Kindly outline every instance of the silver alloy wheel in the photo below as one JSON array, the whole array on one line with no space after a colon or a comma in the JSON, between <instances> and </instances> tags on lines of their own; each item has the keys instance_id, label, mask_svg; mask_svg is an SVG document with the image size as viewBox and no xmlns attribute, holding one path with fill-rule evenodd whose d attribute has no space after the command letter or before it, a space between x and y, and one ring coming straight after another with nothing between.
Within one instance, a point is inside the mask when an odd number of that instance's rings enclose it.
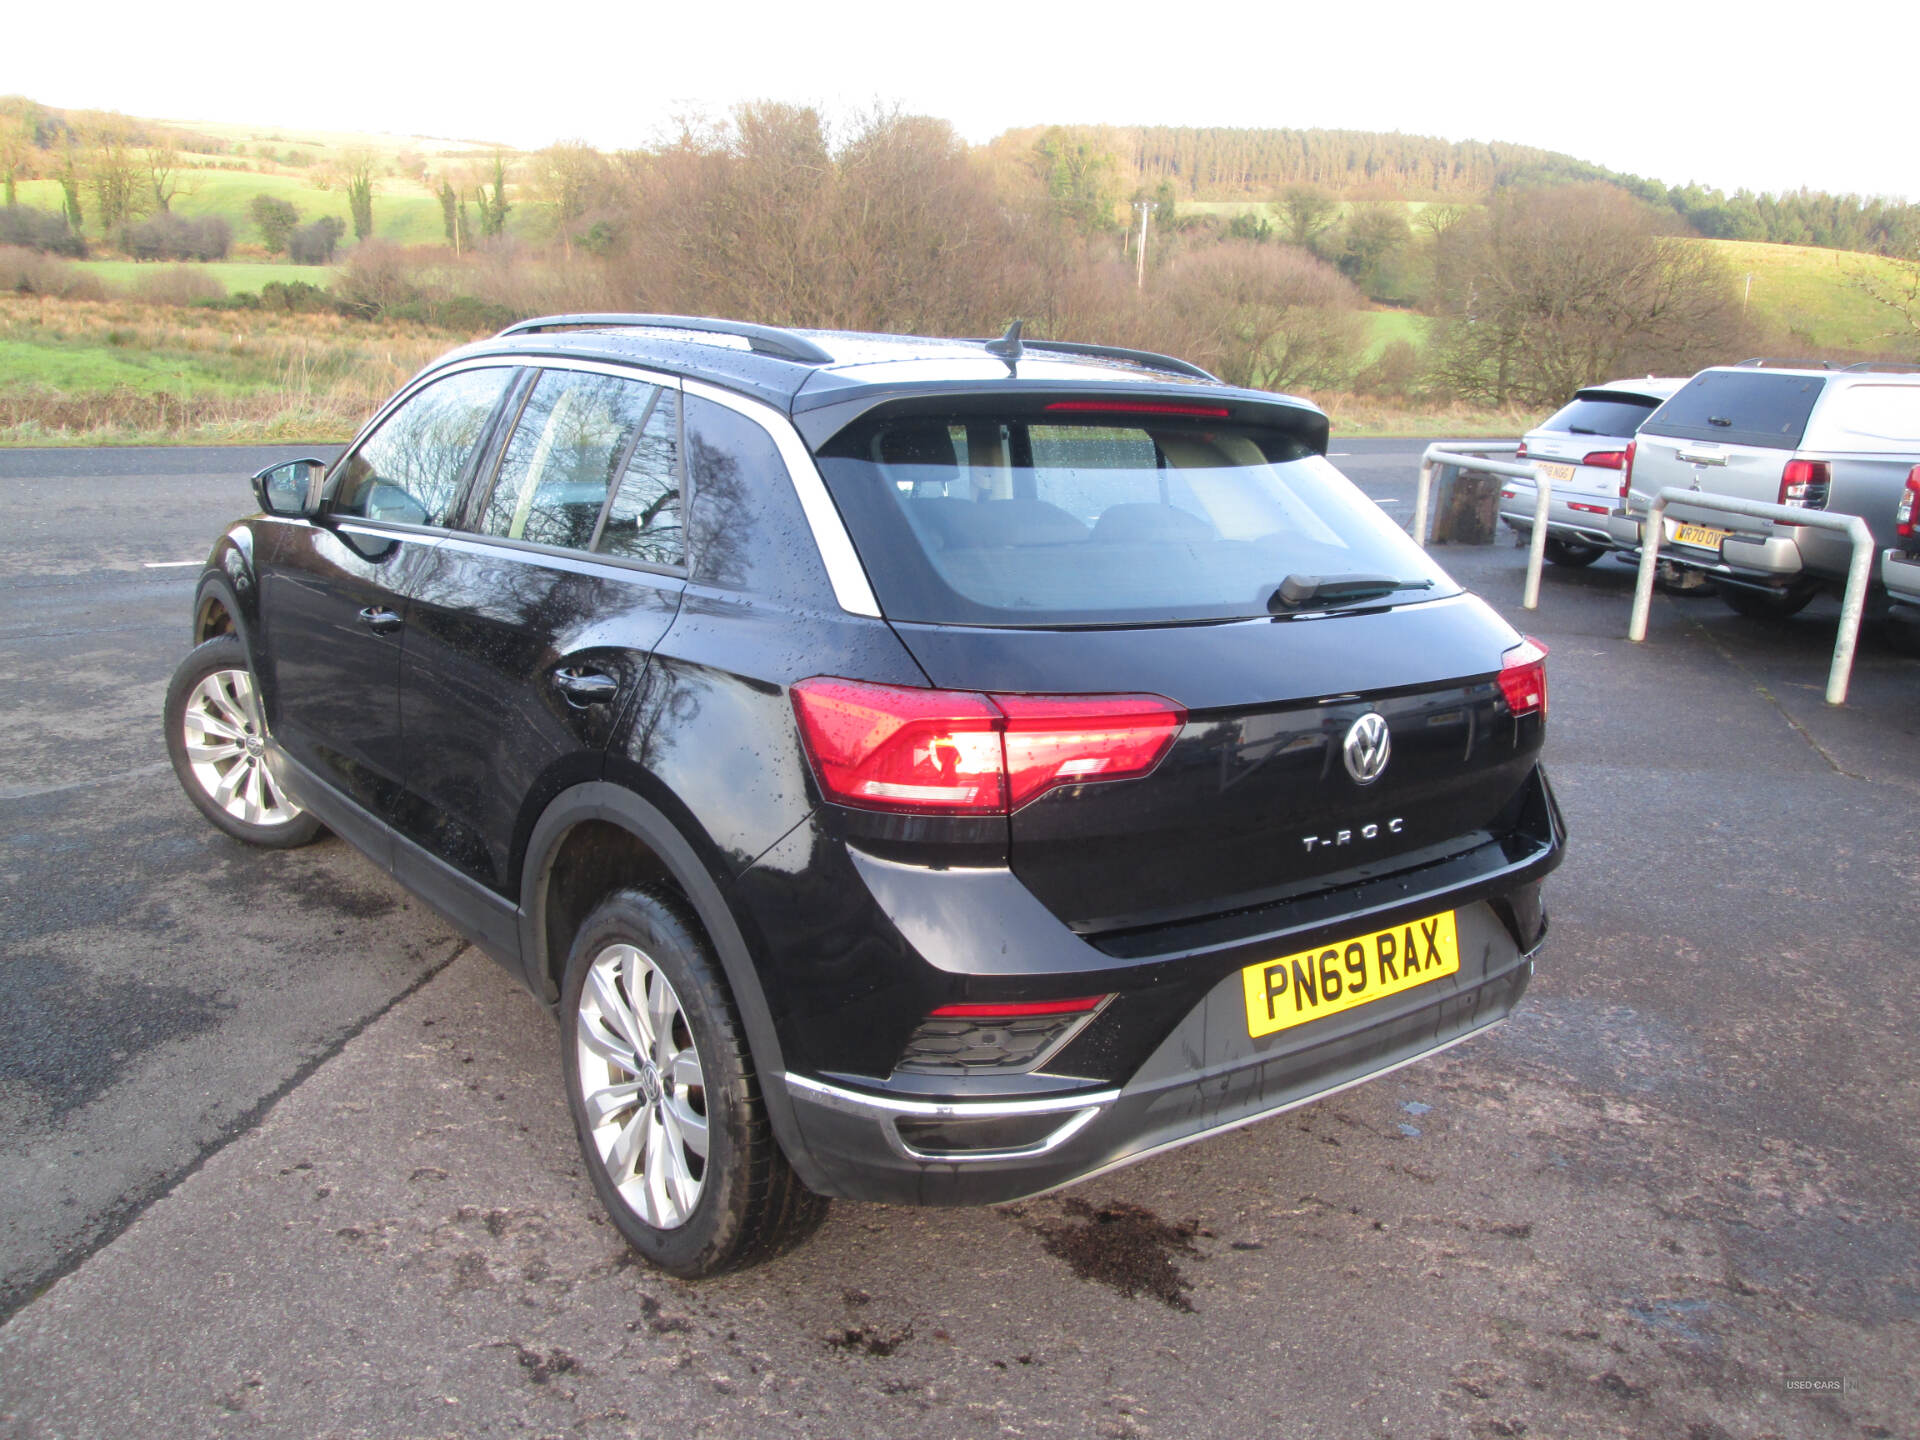
<instances>
[{"instance_id":1,"label":"silver alloy wheel","mask_svg":"<svg viewBox=\"0 0 1920 1440\"><path fill-rule=\"evenodd\" d=\"M700 1057L676 991L661 970L641 951L629 944L613 944L591 961L580 998L576 1036L580 1089L595 1144L613 1185L640 1220L659 1230L676 1229L689 1219L703 1191L709 1145L708 1107Z\"/></svg>"},{"instance_id":2,"label":"silver alloy wheel","mask_svg":"<svg viewBox=\"0 0 1920 1440\"><path fill-rule=\"evenodd\" d=\"M185 752L195 778L212 801L234 819L260 826L282 825L298 818L303 812L283 792L265 763L266 730L249 672L244 669L221 669L204 676L187 697L183 719Z\"/></svg>"}]
</instances>

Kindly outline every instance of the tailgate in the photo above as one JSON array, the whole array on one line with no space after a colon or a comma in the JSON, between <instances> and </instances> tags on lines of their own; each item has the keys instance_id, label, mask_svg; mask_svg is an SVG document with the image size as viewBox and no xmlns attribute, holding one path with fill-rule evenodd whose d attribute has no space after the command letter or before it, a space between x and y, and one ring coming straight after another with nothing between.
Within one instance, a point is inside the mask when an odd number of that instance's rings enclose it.
<instances>
[{"instance_id":1,"label":"tailgate","mask_svg":"<svg viewBox=\"0 0 1920 1440\"><path fill-rule=\"evenodd\" d=\"M1782 471L1791 453L1765 448L1650 435L1643 431L1638 438L1632 477L1636 509L1644 511L1663 488L1670 487L1769 503L1779 500ZM1722 530L1764 535L1771 529L1769 522L1677 502L1669 505L1666 541L1672 541L1675 524L1699 524Z\"/></svg>"},{"instance_id":2,"label":"tailgate","mask_svg":"<svg viewBox=\"0 0 1920 1440\"><path fill-rule=\"evenodd\" d=\"M1163 762L1146 778L1054 789L1013 813L1010 867L1061 920L1086 933L1130 928L1261 904L1434 861L1486 842L1533 769L1543 727L1537 719L1515 721L1494 678L1514 633L1477 599L1460 598L1308 621L1067 631L900 625L899 631L936 686L1006 692L1141 692L1167 696L1187 709L1188 719ZM1357 783L1344 760L1343 743L1357 719L1374 710L1386 720L1392 749L1385 770L1370 784Z\"/></svg>"}]
</instances>

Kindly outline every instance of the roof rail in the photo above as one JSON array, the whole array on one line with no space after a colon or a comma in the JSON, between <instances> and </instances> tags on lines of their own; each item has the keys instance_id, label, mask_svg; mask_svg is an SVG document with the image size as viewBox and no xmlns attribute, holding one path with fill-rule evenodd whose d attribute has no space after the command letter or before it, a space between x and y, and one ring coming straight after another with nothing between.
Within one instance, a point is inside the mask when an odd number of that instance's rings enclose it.
<instances>
[{"instance_id":1,"label":"roof rail","mask_svg":"<svg viewBox=\"0 0 1920 1440\"><path fill-rule=\"evenodd\" d=\"M1833 370L1837 368L1831 361L1785 357L1757 356L1737 362L1738 367L1766 367Z\"/></svg>"},{"instance_id":2,"label":"roof rail","mask_svg":"<svg viewBox=\"0 0 1920 1440\"><path fill-rule=\"evenodd\" d=\"M730 336L746 340L752 352L812 365L835 363L832 354L796 333L781 328L711 318L623 313L585 313L536 317L504 328L495 339L567 328L641 328L684 331Z\"/></svg>"},{"instance_id":3,"label":"roof rail","mask_svg":"<svg viewBox=\"0 0 1920 1440\"><path fill-rule=\"evenodd\" d=\"M1022 343L1027 350L1041 350L1127 361L1141 366L1220 383L1219 378L1190 362L1158 353L1103 345L1051 340L1023 339Z\"/></svg>"},{"instance_id":4,"label":"roof rail","mask_svg":"<svg viewBox=\"0 0 1920 1440\"><path fill-rule=\"evenodd\" d=\"M1912 373L1920 370L1920 365L1912 362L1882 361L1861 361L1843 367L1843 372L1867 372Z\"/></svg>"}]
</instances>

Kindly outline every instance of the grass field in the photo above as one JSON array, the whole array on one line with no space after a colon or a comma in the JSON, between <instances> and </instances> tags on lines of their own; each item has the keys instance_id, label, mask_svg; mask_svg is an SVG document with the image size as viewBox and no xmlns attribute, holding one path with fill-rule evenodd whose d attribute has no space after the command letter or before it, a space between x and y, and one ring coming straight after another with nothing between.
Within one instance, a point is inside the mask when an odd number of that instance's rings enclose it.
<instances>
[{"instance_id":1,"label":"grass field","mask_svg":"<svg viewBox=\"0 0 1920 1440\"><path fill-rule=\"evenodd\" d=\"M1791 338L1809 347L1875 352L1886 350L1893 316L1860 288L1861 277L1873 276L1889 282L1898 274L1897 262L1861 253L1743 241L1705 240L1694 242L1710 247L1722 256L1757 316L1775 323ZM1751 276L1751 290L1746 290L1746 277Z\"/></svg>"},{"instance_id":2,"label":"grass field","mask_svg":"<svg viewBox=\"0 0 1920 1440\"><path fill-rule=\"evenodd\" d=\"M235 261L194 264L192 270L212 277L224 286L229 294L258 293L267 283L301 281L324 288L339 272L339 266L296 266L283 263ZM110 260L88 260L74 263L78 269L96 276L112 289L127 291L143 277L168 267L150 263Z\"/></svg>"},{"instance_id":3,"label":"grass field","mask_svg":"<svg viewBox=\"0 0 1920 1440\"><path fill-rule=\"evenodd\" d=\"M1432 317L1405 310L1370 310L1366 314L1369 329L1367 359L1372 361L1390 344L1396 341L1406 341L1418 349L1425 347L1433 322Z\"/></svg>"},{"instance_id":4,"label":"grass field","mask_svg":"<svg viewBox=\"0 0 1920 1440\"><path fill-rule=\"evenodd\" d=\"M307 171L250 171L202 169L180 172L180 190L171 203L173 212L184 217L221 216L230 224L235 247L255 247L260 239L249 209L254 196L264 193L295 204L303 224L330 214L349 224L350 216L344 192L319 186L318 176ZM408 246L445 244L444 218L435 192L404 177L386 176L376 180L373 209L374 236ZM550 224L546 206L516 196L510 183L508 195L514 206L507 219L508 234L543 238ZM21 181L18 187L20 203L48 210L60 210L62 199L59 184L51 179Z\"/></svg>"},{"instance_id":5,"label":"grass field","mask_svg":"<svg viewBox=\"0 0 1920 1440\"><path fill-rule=\"evenodd\" d=\"M0 444L216 443L282 439L325 441L347 438L373 408L427 361L472 336L417 326L351 321L340 317L198 310L125 301L79 302L0 294Z\"/></svg>"}]
</instances>

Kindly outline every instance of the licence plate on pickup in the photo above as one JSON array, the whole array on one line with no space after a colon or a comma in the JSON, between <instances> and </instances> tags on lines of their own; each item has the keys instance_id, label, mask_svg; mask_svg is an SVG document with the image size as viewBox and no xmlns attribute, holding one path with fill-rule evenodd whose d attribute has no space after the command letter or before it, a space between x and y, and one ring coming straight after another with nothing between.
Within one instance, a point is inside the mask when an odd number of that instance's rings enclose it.
<instances>
[{"instance_id":1,"label":"licence plate on pickup","mask_svg":"<svg viewBox=\"0 0 1920 1440\"><path fill-rule=\"evenodd\" d=\"M1718 551L1721 544L1732 532L1727 530L1693 524L1673 523L1670 539L1676 543Z\"/></svg>"},{"instance_id":2,"label":"licence plate on pickup","mask_svg":"<svg viewBox=\"0 0 1920 1440\"><path fill-rule=\"evenodd\" d=\"M1571 465L1535 462L1535 466L1538 472L1554 484L1570 482L1575 476L1575 467Z\"/></svg>"},{"instance_id":3,"label":"licence plate on pickup","mask_svg":"<svg viewBox=\"0 0 1920 1440\"><path fill-rule=\"evenodd\" d=\"M1455 913L1450 911L1297 954L1248 966L1242 971L1249 1035L1256 1038L1394 995L1457 971L1460 965Z\"/></svg>"}]
</instances>

